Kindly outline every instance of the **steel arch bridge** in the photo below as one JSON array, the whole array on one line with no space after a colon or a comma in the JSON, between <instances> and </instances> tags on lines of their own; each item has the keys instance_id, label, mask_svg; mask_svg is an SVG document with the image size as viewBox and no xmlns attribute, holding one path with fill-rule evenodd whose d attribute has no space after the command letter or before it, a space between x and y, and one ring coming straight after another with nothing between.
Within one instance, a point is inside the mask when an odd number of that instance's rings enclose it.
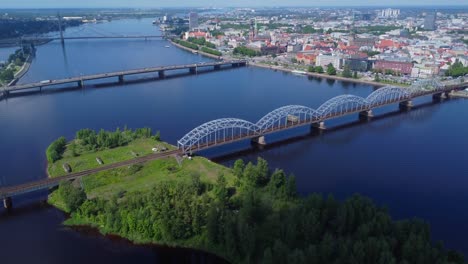
<instances>
[{"instance_id":1,"label":"steel arch bridge","mask_svg":"<svg viewBox=\"0 0 468 264\"><path fill-rule=\"evenodd\" d=\"M209 147L214 145L218 145L235 141L240 139L258 136L259 130L256 124L241 119L233 118L222 118L205 123L195 128L178 141L178 145L179 149L183 149L184 152L189 152L195 149L197 150Z\"/></svg>"},{"instance_id":2,"label":"steel arch bridge","mask_svg":"<svg viewBox=\"0 0 468 264\"><path fill-rule=\"evenodd\" d=\"M326 120L336 118L355 113L368 113L375 108L387 105L399 103L409 102L414 98L426 95L434 95L452 91L454 88L447 87L436 80L424 80L416 82L410 87L406 88L393 86L386 86L378 89L365 98L353 95L342 95L332 98L324 103L316 109L300 105L290 105L281 107L272 111L264 116L255 123L240 119L232 118L226 118L214 120L201 125L197 127L188 133L178 141L178 146L185 154L219 145L247 139L259 138L268 134L308 124L317 124Z\"/></svg>"}]
</instances>

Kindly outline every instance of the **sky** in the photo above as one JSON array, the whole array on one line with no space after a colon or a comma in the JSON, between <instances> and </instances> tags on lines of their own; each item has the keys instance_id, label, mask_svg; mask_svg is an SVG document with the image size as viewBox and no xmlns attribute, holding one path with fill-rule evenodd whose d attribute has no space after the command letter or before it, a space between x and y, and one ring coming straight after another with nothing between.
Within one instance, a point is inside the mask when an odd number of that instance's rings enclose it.
<instances>
[{"instance_id":1,"label":"sky","mask_svg":"<svg viewBox=\"0 0 468 264\"><path fill-rule=\"evenodd\" d=\"M468 3L463 0L390 0L386 1L366 0L273 0L178 0L0 0L0 8L93 8L101 7L110 8L120 8L124 7L141 8L176 7L247 7L266 6L270 7L281 6L370 6L380 6L384 5L389 7L398 6L445 6L449 5L456 6L468 6Z\"/></svg>"}]
</instances>

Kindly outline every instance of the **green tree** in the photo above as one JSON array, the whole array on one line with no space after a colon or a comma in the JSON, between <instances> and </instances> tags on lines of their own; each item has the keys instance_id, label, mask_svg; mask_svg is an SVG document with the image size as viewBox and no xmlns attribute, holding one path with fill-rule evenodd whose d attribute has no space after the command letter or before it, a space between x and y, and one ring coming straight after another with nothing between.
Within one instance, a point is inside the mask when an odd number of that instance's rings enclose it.
<instances>
[{"instance_id":1,"label":"green tree","mask_svg":"<svg viewBox=\"0 0 468 264\"><path fill-rule=\"evenodd\" d=\"M327 70L327 74L330 75L336 75L336 70L334 66L332 66L334 65L330 63L329 65L328 63Z\"/></svg>"},{"instance_id":2,"label":"green tree","mask_svg":"<svg viewBox=\"0 0 468 264\"><path fill-rule=\"evenodd\" d=\"M308 72L315 72L316 70L317 69L313 66L308 66Z\"/></svg>"},{"instance_id":3,"label":"green tree","mask_svg":"<svg viewBox=\"0 0 468 264\"><path fill-rule=\"evenodd\" d=\"M358 76L357 71L354 71L353 76L354 79L358 79Z\"/></svg>"},{"instance_id":4,"label":"green tree","mask_svg":"<svg viewBox=\"0 0 468 264\"><path fill-rule=\"evenodd\" d=\"M342 73L342 76L346 78L350 78L352 77L352 73L350 69L349 65L345 65ZM336 71L335 72L336 74Z\"/></svg>"},{"instance_id":5,"label":"green tree","mask_svg":"<svg viewBox=\"0 0 468 264\"><path fill-rule=\"evenodd\" d=\"M324 73L324 70L322 66L317 66L316 68L316 72L321 74Z\"/></svg>"},{"instance_id":6,"label":"green tree","mask_svg":"<svg viewBox=\"0 0 468 264\"><path fill-rule=\"evenodd\" d=\"M58 192L68 211L68 212L72 212L76 211L79 207L79 206L83 204L86 199L86 195L84 191L80 188L75 188L70 181L65 181L60 183L58 190Z\"/></svg>"}]
</instances>

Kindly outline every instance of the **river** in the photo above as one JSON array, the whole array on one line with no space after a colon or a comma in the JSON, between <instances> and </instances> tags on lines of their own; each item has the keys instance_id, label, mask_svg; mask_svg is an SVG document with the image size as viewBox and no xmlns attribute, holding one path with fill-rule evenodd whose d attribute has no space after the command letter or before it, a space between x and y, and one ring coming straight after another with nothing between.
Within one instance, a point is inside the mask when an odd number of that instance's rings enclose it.
<instances>
[{"instance_id":1,"label":"river","mask_svg":"<svg viewBox=\"0 0 468 264\"><path fill-rule=\"evenodd\" d=\"M370 197L379 205L386 206L395 219L418 217L431 223L434 240L443 240L446 246L468 253L468 245L465 236L468 232L468 213L464 206L468 201L468 171L467 167L468 127L463 117L468 115L468 101L461 99L448 100L442 103L432 103L431 97L416 100L417 107L407 113L399 112L397 105L376 110L377 117L371 122L359 122L357 116L350 116L326 123L330 130L321 135L312 134L306 127L266 137L268 143L280 141L261 150L251 149L248 141L200 153L228 166L236 159L254 160L259 156L265 158L273 168L282 168L296 176L300 193L306 195L314 192L331 193L340 199L359 193ZM136 82L123 85L93 85L101 82L88 83L84 89L47 89L41 93L19 96L0 101L0 157L2 168L0 183L6 186L46 178L45 148L54 140L62 135L71 139L80 128L109 129L126 126L133 128L148 126L161 132L163 140L175 144L183 135L204 122L223 117L235 117L255 122L269 112L284 105L295 104L317 107L330 98L342 94L366 96L374 90L373 86L316 79L263 69L246 67L216 72L150 82ZM70 230L60 225L65 216L54 208L35 202L46 198L44 191L14 199L14 215L1 214L0 219L0 249L3 263L29 263L39 259L47 263L93 263L102 260L124 263L156 263L188 261L208 263L220 261L211 255L192 251L132 245L122 240L102 237L93 233ZM209 59L177 49L164 40L67 40L64 47L57 41L38 47L36 56L28 73L21 79L20 83L88 74L161 65L201 62ZM151 25L151 19L120 20L99 24L91 24L67 30L66 35L159 34L158 28Z\"/></svg>"}]
</instances>

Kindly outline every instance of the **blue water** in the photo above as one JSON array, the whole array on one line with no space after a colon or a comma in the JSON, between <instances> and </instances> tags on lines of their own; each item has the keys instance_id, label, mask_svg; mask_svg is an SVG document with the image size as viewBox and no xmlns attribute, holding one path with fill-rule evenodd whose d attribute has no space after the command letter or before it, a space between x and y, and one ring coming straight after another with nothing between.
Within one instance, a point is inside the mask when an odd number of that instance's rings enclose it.
<instances>
[{"instance_id":1,"label":"blue water","mask_svg":"<svg viewBox=\"0 0 468 264\"><path fill-rule=\"evenodd\" d=\"M443 240L448 247L468 252L465 236L468 232L468 214L463 206L468 200L466 189L468 181L467 157L464 153L468 146L468 124L463 120L468 114L468 101L460 99L434 103L427 97L414 102L419 106L407 113L400 113L395 105L376 111L377 117L371 122L359 122L357 116L350 116L326 123L330 129L321 135L314 134L306 127L266 137L269 146L262 150L251 149L249 141L200 153L228 165L238 158L253 160L260 156L266 159L273 168L282 168L296 176L299 190L304 195L314 192L331 193L342 200L356 192L370 197L380 205L385 205L396 219L418 217L430 222L435 240ZM42 92L0 101L0 158L2 166L1 184L10 185L44 178L46 166L44 151L51 141L62 135L72 139L76 130L86 127L96 129L113 129L127 125L132 128L147 126L160 131L164 140L174 144L186 133L200 124L217 118L234 117L255 122L270 111L287 104L299 104L316 108L328 99L341 94L368 95L375 89L370 86L315 79L263 69L247 67L166 80L94 87L91 82L83 89L49 89ZM64 49L57 41L38 47L37 54L30 70L20 83L87 74L160 65L191 63L209 60L173 47L165 48L168 42L161 40L77 40L66 42ZM122 263L126 256L143 256L141 261L155 262L160 254L179 255L164 250L135 247L108 239L88 236L76 231L64 230L60 223L64 216L53 208L35 207L24 212L19 210L14 217L0 216L0 233L15 237L14 241L0 240L2 255L12 258L17 254L16 248L30 248L42 243L41 251L31 249L30 254L23 256L25 261L44 256L49 263L68 262L67 254L78 248L82 254L122 257ZM112 32L159 34L149 19L117 21L71 29L84 35ZM46 195L40 193L28 195L14 201L15 205L20 207ZM296 138L277 144L270 144L292 136ZM40 231L24 232L40 225ZM231 153L235 155L219 157ZM77 259L88 261L85 257Z\"/></svg>"}]
</instances>

